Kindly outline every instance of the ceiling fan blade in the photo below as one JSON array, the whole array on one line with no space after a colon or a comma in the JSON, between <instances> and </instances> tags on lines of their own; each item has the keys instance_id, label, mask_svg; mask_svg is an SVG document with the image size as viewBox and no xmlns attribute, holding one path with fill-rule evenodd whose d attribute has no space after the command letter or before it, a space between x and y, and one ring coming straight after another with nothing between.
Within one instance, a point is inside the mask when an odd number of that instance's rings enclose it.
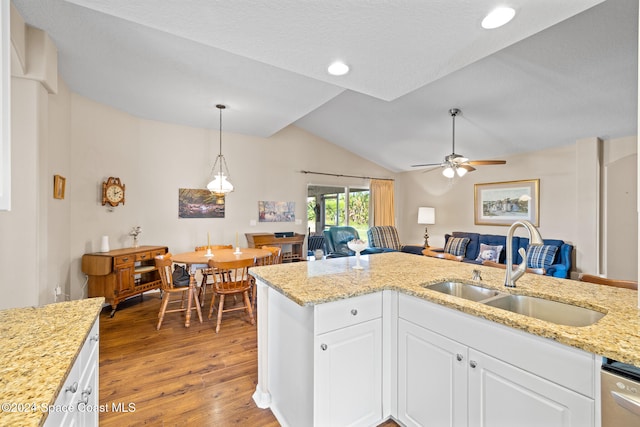
<instances>
[{"instance_id":1,"label":"ceiling fan blade","mask_svg":"<svg viewBox=\"0 0 640 427\"><path fill-rule=\"evenodd\" d=\"M444 164L440 163L430 163L428 164L421 164L411 165L411 167L419 167L436 166L441 166Z\"/></svg>"},{"instance_id":2,"label":"ceiling fan blade","mask_svg":"<svg viewBox=\"0 0 640 427\"><path fill-rule=\"evenodd\" d=\"M477 169L473 167L468 164L462 164L457 167L462 168L466 170L468 171L466 172L471 172L476 170Z\"/></svg>"},{"instance_id":3,"label":"ceiling fan blade","mask_svg":"<svg viewBox=\"0 0 640 427\"><path fill-rule=\"evenodd\" d=\"M465 162L465 164L480 166L485 165L499 165L506 164L506 160L475 160L471 161Z\"/></svg>"}]
</instances>

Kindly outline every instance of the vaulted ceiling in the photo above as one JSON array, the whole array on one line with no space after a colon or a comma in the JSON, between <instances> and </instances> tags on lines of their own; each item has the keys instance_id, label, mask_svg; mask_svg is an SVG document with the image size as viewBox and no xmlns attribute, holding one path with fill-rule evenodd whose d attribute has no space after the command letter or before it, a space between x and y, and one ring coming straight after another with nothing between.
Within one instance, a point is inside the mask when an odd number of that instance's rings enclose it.
<instances>
[{"instance_id":1,"label":"vaulted ceiling","mask_svg":"<svg viewBox=\"0 0 640 427\"><path fill-rule=\"evenodd\" d=\"M451 118L447 110L455 106L463 111L456 121L456 151L472 159L498 158L517 153L570 144L582 137L612 138L636 134L637 112L638 2L634 0L511 0L499 2L492 0L308 0L244 0L232 1L190 0L12 0L26 22L47 32L58 48L60 74L74 92L140 117L198 127L218 129L217 103L225 103L224 131L268 137L293 124L393 171L411 170L411 164L438 162L451 152ZM511 5L518 13L509 24L494 30L483 30L478 23L497 3ZM352 68L346 76L330 76L326 66L339 58Z\"/></svg>"}]
</instances>

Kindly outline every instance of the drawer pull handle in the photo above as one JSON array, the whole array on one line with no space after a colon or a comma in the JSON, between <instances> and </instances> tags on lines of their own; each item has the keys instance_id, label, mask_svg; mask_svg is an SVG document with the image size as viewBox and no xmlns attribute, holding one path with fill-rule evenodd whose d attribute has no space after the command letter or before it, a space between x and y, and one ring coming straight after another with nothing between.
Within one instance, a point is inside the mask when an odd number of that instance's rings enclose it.
<instances>
[{"instance_id":1,"label":"drawer pull handle","mask_svg":"<svg viewBox=\"0 0 640 427\"><path fill-rule=\"evenodd\" d=\"M128 261L129 258L127 257L123 258L122 259L123 263L124 262Z\"/></svg>"},{"instance_id":2,"label":"drawer pull handle","mask_svg":"<svg viewBox=\"0 0 640 427\"><path fill-rule=\"evenodd\" d=\"M463 355L459 353L456 355L456 359L459 361L462 361L463 359Z\"/></svg>"},{"instance_id":3,"label":"drawer pull handle","mask_svg":"<svg viewBox=\"0 0 640 427\"><path fill-rule=\"evenodd\" d=\"M477 362L473 360L471 360L470 363L471 368L476 368L477 366Z\"/></svg>"},{"instance_id":4,"label":"drawer pull handle","mask_svg":"<svg viewBox=\"0 0 640 427\"><path fill-rule=\"evenodd\" d=\"M357 309L352 309L351 312L352 315L355 316L359 313L358 312Z\"/></svg>"},{"instance_id":5,"label":"drawer pull handle","mask_svg":"<svg viewBox=\"0 0 640 427\"><path fill-rule=\"evenodd\" d=\"M74 382L74 383L66 388L65 391L73 393L76 393L78 388L78 382Z\"/></svg>"},{"instance_id":6,"label":"drawer pull handle","mask_svg":"<svg viewBox=\"0 0 640 427\"><path fill-rule=\"evenodd\" d=\"M321 346L320 346L323 351L326 351L328 347L326 344L321 344Z\"/></svg>"}]
</instances>

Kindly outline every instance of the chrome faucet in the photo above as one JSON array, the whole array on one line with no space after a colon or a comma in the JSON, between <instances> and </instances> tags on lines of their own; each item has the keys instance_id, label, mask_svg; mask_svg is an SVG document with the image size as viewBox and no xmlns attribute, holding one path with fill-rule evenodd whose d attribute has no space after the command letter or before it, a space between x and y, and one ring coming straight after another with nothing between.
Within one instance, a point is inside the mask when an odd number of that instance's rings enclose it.
<instances>
[{"instance_id":1,"label":"chrome faucet","mask_svg":"<svg viewBox=\"0 0 640 427\"><path fill-rule=\"evenodd\" d=\"M515 283L524 273L527 267L527 255L524 248L520 248L518 251L523 261L515 270L513 270L512 241L515 230L521 226L527 229L531 246L532 245L543 245L543 240L540 234L533 224L525 220L514 222L509 228L506 240L506 263L505 286L514 288L516 287Z\"/></svg>"}]
</instances>

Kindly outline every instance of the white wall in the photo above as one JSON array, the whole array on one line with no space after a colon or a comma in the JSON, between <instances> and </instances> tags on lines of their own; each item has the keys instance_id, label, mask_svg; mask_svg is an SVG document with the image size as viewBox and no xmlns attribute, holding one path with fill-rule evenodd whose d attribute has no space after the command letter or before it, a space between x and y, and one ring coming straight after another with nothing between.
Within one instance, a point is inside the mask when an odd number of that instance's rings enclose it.
<instances>
[{"instance_id":1,"label":"white wall","mask_svg":"<svg viewBox=\"0 0 640 427\"><path fill-rule=\"evenodd\" d=\"M301 174L300 169L333 173L388 177L394 177L389 171L293 126L288 127L267 139L223 132L223 150L235 190L227 197L225 219L178 219L178 188L205 188L213 162L218 152L218 131L194 128L140 119L97 103L76 94L71 94L70 112L71 122L70 170L67 179L67 196L70 207L70 289L72 298L79 298L86 294L84 275L80 271L81 256L85 253L98 251L102 234L109 236L111 249L131 246L133 240L127 234L133 226L140 225L143 229L140 244L166 245L175 253L193 250L193 246L205 244L208 232L214 244L234 244L238 232L241 245L245 246L244 232L293 231L306 234L306 184L362 184L364 180L327 177ZM258 223L250 227L250 220L258 220L258 204L259 200L296 201L296 216L302 223ZM126 186L126 203L110 211L101 204L101 183L110 176L119 177ZM65 108L64 103L58 103L52 109ZM233 114L233 109L227 109L223 114Z\"/></svg>"}]
</instances>

